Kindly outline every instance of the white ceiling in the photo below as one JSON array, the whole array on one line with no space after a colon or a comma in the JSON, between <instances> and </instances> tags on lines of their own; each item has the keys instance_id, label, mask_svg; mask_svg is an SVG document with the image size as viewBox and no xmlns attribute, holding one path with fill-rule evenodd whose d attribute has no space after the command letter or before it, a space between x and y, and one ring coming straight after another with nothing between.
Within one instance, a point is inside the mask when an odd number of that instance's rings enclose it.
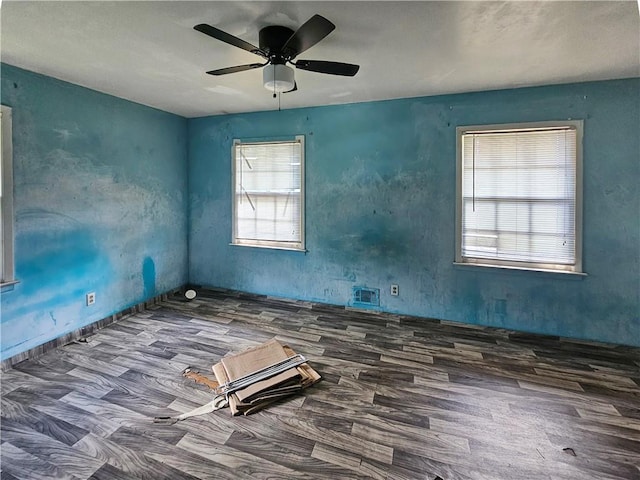
<instances>
[{"instance_id":1,"label":"white ceiling","mask_svg":"<svg viewBox=\"0 0 640 480\"><path fill-rule=\"evenodd\" d=\"M260 57L192 30L197 23L207 23L257 45L259 28L277 23L295 29L316 13L334 22L337 30L301 55L301 59L328 60L361 64L360 72L352 78L296 70L298 91L282 95L281 108L290 108L518 87L640 76L640 18L636 1L434 2L325 2L303 1L280 2L104 1L3 1L1 7L1 58L3 62L187 117L276 109L279 104L263 86L261 69L217 77L204 74L208 70L261 61Z\"/></svg>"}]
</instances>

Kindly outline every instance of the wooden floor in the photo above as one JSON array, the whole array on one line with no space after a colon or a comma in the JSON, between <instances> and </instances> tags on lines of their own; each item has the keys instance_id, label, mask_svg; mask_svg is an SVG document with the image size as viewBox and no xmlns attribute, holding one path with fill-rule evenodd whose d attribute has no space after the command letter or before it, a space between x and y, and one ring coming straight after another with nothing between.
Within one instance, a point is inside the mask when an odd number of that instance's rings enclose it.
<instances>
[{"instance_id":1,"label":"wooden floor","mask_svg":"<svg viewBox=\"0 0 640 480\"><path fill-rule=\"evenodd\" d=\"M640 479L640 349L594 344L401 316L350 311L343 308L225 292L203 292L190 304L175 298L103 329L83 343L73 343L21 364L2 374L1 479L252 479L329 478L519 480ZM236 352L274 337L305 355L324 379L302 394L249 417L230 417L227 409L167 426L152 423L153 416L180 414L211 400L210 390L180 375L187 365L206 373L226 352Z\"/></svg>"}]
</instances>

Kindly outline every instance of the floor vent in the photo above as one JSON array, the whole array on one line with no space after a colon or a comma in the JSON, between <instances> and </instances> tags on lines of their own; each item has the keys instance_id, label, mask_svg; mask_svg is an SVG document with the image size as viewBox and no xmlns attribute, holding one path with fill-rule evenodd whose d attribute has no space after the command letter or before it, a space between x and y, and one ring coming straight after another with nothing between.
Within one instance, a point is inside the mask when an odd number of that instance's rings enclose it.
<instances>
[{"instance_id":1,"label":"floor vent","mask_svg":"<svg viewBox=\"0 0 640 480\"><path fill-rule=\"evenodd\" d=\"M379 289L375 289L363 287L353 287L353 301L354 305L365 306L379 306L380 291Z\"/></svg>"}]
</instances>

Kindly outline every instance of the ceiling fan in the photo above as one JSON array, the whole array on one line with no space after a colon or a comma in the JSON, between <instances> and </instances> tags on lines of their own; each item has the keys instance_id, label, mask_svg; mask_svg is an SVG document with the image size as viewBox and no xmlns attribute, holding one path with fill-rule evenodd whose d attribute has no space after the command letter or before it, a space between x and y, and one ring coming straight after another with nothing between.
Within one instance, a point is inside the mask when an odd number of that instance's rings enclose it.
<instances>
[{"instance_id":1,"label":"ceiling fan","mask_svg":"<svg viewBox=\"0 0 640 480\"><path fill-rule=\"evenodd\" d=\"M194 29L221 41L263 57L267 61L263 63L254 63L207 71L207 74L218 76L264 67L263 72L263 78L264 86L275 94L291 92L297 90L293 69L285 64L289 63L299 69L326 74L346 76L353 76L359 71L359 65L331 61L311 60L294 60L300 54L319 42L335 29L335 25L325 18L319 15L315 15L295 31L283 26L269 26L262 28L259 32L259 48L239 38L207 24L197 24Z\"/></svg>"}]
</instances>

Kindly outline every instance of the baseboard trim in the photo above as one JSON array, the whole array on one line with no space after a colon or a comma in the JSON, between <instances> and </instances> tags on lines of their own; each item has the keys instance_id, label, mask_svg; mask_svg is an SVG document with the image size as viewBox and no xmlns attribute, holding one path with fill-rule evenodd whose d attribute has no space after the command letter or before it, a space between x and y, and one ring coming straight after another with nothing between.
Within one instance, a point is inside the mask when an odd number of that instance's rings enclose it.
<instances>
[{"instance_id":1,"label":"baseboard trim","mask_svg":"<svg viewBox=\"0 0 640 480\"><path fill-rule=\"evenodd\" d=\"M131 315L142 312L151 306L167 300L169 296L179 292L183 289L178 288L162 294L128 308L90 324L49 341L36 347L20 353L2 361L0 366L0 370L4 372L10 369L15 365L23 361L36 358L51 350L92 334L96 331Z\"/></svg>"}]
</instances>

